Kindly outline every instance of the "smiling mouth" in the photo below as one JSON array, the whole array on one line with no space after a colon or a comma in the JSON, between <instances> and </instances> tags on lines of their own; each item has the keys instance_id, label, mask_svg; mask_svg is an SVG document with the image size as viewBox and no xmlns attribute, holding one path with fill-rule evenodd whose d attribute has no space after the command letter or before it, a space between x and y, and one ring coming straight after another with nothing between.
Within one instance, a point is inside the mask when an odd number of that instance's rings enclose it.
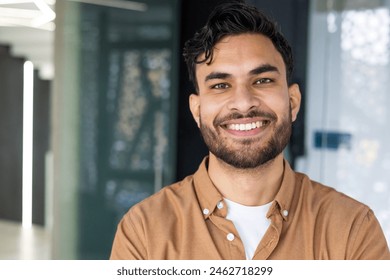
<instances>
[{"instance_id":1,"label":"smiling mouth","mask_svg":"<svg viewBox=\"0 0 390 280\"><path fill-rule=\"evenodd\" d=\"M224 128L229 130L236 131L250 131L259 128L263 127L269 124L271 122L268 120L263 120L261 121L252 122L246 123L239 123L229 124L223 125Z\"/></svg>"}]
</instances>

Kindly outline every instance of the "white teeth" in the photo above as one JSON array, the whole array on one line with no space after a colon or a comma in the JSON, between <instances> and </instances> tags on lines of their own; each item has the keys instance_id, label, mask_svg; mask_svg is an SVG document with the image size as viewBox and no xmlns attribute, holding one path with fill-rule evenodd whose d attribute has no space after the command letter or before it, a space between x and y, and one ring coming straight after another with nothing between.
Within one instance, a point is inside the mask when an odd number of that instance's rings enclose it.
<instances>
[{"instance_id":1,"label":"white teeth","mask_svg":"<svg viewBox=\"0 0 390 280\"><path fill-rule=\"evenodd\" d=\"M263 121L256 121L258 122L254 122L245 124L230 124L226 127L230 130L245 131L247 131L264 126L265 122Z\"/></svg>"}]
</instances>

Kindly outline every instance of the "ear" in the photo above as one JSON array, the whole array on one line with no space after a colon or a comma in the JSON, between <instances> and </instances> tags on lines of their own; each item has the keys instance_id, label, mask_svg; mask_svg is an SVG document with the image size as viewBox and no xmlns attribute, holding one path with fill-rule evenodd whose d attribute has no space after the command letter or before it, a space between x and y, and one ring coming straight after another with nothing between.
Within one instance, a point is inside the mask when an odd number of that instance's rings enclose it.
<instances>
[{"instance_id":1,"label":"ear","mask_svg":"<svg viewBox=\"0 0 390 280\"><path fill-rule=\"evenodd\" d=\"M293 84L291 85L290 85L288 90L289 94L291 110L292 121L295 121L297 117L300 108L301 100L301 95L300 90L298 84Z\"/></svg>"},{"instance_id":2,"label":"ear","mask_svg":"<svg viewBox=\"0 0 390 280\"><path fill-rule=\"evenodd\" d=\"M189 98L189 104L192 115L194 119L198 126L199 128L200 126L200 99L199 95L194 93L195 94L191 94Z\"/></svg>"}]
</instances>

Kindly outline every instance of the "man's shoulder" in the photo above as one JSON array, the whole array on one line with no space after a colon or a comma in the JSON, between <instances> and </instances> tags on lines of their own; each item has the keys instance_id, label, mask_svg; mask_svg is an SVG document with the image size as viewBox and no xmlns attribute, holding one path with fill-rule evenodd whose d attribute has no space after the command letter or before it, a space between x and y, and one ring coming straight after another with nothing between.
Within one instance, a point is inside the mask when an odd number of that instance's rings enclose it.
<instances>
[{"instance_id":1,"label":"man's shoulder","mask_svg":"<svg viewBox=\"0 0 390 280\"><path fill-rule=\"evenodd\" d=\"M310 179L307 175L300 173L296 172L296 176L300 178L301 184L301 193L305 195L311 201L309 202L322 207L326 207L329 211L332 209L337 212L341 210L346 214L351 213L356 213L356 211L361 211L366 212L370 210L368 206L354 198L334 188L314 180Z\"/></svg>"},{"instance_id":2,"label":"man's shoulder","mask_svg":"<svg viewBox=\"0 0 390 280\"><path fill-rule=\"evenodd\" d=\"M164 187L155 193L136 204L129 209L129 213L137 214L145 213L149 213L148 216L152 213L161 213L161 211L166 213L170 211L177 211L179 206L186 202L187 200L188 204L192 199L196 199L195 191L193 185L193 174L180 181L174 183L170 185Z\"/></svg>"}]
</instances>

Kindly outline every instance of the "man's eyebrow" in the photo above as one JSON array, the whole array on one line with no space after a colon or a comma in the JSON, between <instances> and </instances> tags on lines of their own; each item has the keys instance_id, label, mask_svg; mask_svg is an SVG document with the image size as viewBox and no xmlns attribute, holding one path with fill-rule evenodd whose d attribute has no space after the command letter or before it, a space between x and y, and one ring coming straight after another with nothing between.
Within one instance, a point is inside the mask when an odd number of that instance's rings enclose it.
<instances>
[{"instance_id":1,"label":"man's eyebrow","mask_svg":"<svg viewBox=\"0 0 390 280\"><path fill-rule=\"evenodd\" d=\"M251 75L258 75L262 73L269 72L275 72L279 73L279 72L278 68L272 65L268 64L263 64L265 65L261 65L253 69L248 73ZM205 82L206 82L213 79L226 79L232 76L231 74L222 72L212 72L205 77Z\"/></svg>"},{"instance_id":2,"label":"man's eyebrow","mask_svg":"<svg viewBox=\"0 0 390 280\"><path fill-rule=\"evenodd\" d=\"M279 73L279 72L278 68L272 65L268 64L263 64L265 65L262 65L253 69L248 73L251 75L258 75L267 72L275 72Z\"/></svg>"},{"instance_id":3,"label":"man's eyebrow","mask_svg":"<svg viewBox=\"0 0 390 280\"><path fill-rule=\"evenodd\" d=\"M206 82L213 79L226 79L232 76L230 75L232 74L220 72L213 72L211 73L205 77L205 82Z\"/></svg>"}]
</instances>

